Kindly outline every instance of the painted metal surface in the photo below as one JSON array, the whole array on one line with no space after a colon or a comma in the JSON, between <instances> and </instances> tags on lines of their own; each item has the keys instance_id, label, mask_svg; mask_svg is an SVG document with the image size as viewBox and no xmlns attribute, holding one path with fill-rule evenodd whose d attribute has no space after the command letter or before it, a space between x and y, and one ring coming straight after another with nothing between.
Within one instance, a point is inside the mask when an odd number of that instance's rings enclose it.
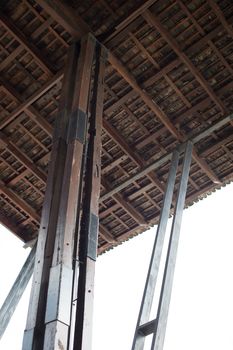
<instances>
[{"instance_id":1,"label":"painted metal surface","mask_svg":"<svg viewBox=\"0 0 233 350\"><path fill-rule=\"evenodd\" d=\"M167 320L172 288L179 237L183 210L184 206L192 155L193 144L189 141L185 145L183 164L178 191L175 202L175 210L168 248L165 266L163 274L163 278L156 318L153 320L149 321L159 269L161 257L164 247L164 240L172 202L181 148L179 146L173 153L164 200L163 205L154 245L143 295L134 337L133 341L132 350L140 350L144 349L145 337L150 334L153 334L151 346L151 350L162 350L164 341Z\"/></svg>"}]
</instances>

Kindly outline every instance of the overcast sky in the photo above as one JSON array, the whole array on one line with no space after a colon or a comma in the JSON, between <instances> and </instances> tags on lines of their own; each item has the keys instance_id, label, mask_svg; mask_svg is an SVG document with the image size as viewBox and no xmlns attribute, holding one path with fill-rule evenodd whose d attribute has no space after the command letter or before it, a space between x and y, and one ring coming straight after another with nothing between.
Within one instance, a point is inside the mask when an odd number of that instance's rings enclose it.
<instances>
[{"instance_id":1,"label":"overcast sky","mask_svg":"<svg viewBox=\"0 0 233 350\"><path fill-rule=\"evenodd\" d=\"M232 280L233 272L233 185L231 184L184 211L172 297L165 342L164 350L232 350L233 338L232 326L233 322L233 284ZM98 258L96 269L95 304L93 344L93 350L130 350L150 256L156 229L151 230L127 242ZM20 241L1 227L0 232L0 305L4 300L8 291L29 252L23 248ZM0 343L0 350L20 350L23 332L25 325L27 306L30 292L28 288L18 307L6 332Z\"/></svg>"}]
</instances>

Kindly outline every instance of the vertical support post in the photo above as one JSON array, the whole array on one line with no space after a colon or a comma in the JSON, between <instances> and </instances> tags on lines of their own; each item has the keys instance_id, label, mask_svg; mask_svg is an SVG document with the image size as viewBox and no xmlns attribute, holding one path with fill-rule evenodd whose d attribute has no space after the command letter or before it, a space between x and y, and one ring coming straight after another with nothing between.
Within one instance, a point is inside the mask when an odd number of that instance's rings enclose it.
<instances>
[{"instance_id":1,"label":"vertical support post","mask_svg":"<svg viewBox=\"0 0 233 350\"><path fill-rule=\"evenodd\" d=\"M139 313L135 334L134 336L132 350L140 350L144 348L145 336L138 334L139 327L149 321L150 314L153 300L154 292L156 285L161 257L162 253L165 235L171 207L174 188L176 178L176 174L179 160L179 150L174 150L172 158L167 183L162 209L157 230L151 258L146 281Z\"/></svg>"},{"instance_id":2,"label":"vertical support post","mask_svg":"<svg viewBox=\"0 0 233 350\"><path fill-rule=\"evenodd\" d=\"M159 302L157 315L156 330L153 336L151 350L162 350L163 348L170 302L174 275L177 252L180 234L180 230L187 187L190 167L191 163L192 149L193 146L191 142L188 141L186 147L184 158L182 171L178 193L176 205L175 212L173 219L167 254L162 285Z\"/></svg>"},{"instance_id":3,"label":"vertical support post","mask_svg":"<svg viewBox=\"0 0 233 350\"><path fill-rule=\"evenodd\" d=\"M34 264L35 258L36 245L34 245L29 254L13 285L2 306L0 310L0 339L1 339L7 327L16 308L25 290L32 275L33 271Z\"/></svg>"},{"instance_id":4,"label":"vertical support post","mask_svg":"<svg viewBox=\"0 0 233 350\"><path fill-rule=\"evenodd\" d=\"M156 318L150 322L149 320L157 279L161 257L163 249L165 234L171 206L181 147L178 147L173 153L163 205L154 245L143 295L134 337L133 341L132 350L143 350L146 336L153 333L151 350L162 350L164 341L167 319L172 287L179 237L182 216L185 200L192 154L192 144L189 140L186 145L179 188L176 200L176 204L167 255L159 301Z\"/></svg>"},{"instance_id":5,"label":"vertical support post","mask_svg":"<svg viewBox=\"0 0 233 350\"><path fill-rule=\"evenodd\" d=\"M33 284L27 322L23 344L23 350L38 350L67 349L70 345L72 349L73 338L71 329L72 313L72 304L74 289L79 289L77 285L80 266L76 262L76 257L81 240L81 213L85 212L85 199L90 188L91 192L94 181L90 180L96 176L96 168L98 164L98 183L100 187L100 148L101 123L97 125L98 144L91 147L92 129L88 130L88 125L95 125L97 114L93 114L94 107L89 107L98 102L98 118L102 118L103 93L98 91L99 87L98 81L100 72L96 73L93 79L93 67L95 56L98 63L99 51L96 51L97 43L93 35L87 35L81 42L73 44L70 50L66 71L64 77L60 107L54 134L52 156L40 228ZM95 245L97 244L98 222L98 195L93 194L97 201L97 210L93 213L97 216ZM88 164L93 162L95 166L93 172ZM89 100L92 95L97 95L98 99ZM101 79L103 79L104 70L102 66ZM94 93L96 84L98 85L97 94ZM96 152L94 159L92 152ZM87 202L91 200L88 196ZM90 149L89 153L85 151Z\"/></svg>"},{"instance_id":6,"label":"vertical support post","mask_svg":"<svg viewBox=\"0 0 233 350\"><path fill-rule=\"evenodd\" d=\"M81 42L81 48L78 60L74 89L75 92L71 109L71 115L68 126L67 135L67 152L62 187L62 194L59 208L52 263L49 280L45 318L45 323L44 350L51 349L56 349L60 347L67 348L70 323L70 316L72 300L73 260L73 245L77 222L77 209L80 209L80 199L82 188L83 174L82 172L88 120L88 109L92 67L94 57L95 39L90 35L86 40Z\"/></svg>"},{"instance_id":7,"label":"vertical support post","mask_svg":"<svg viewBox=\"0 0 233 350\"><path fill-rule=\"evenodd\" d=\"M94 284L95 264L97 253L99 220L98 215L99 208L101 161L101 141L102 119L104 91L104 70L106 58L106 52L104 48L97 45L96 50L95 75L91 104L91 111L89 129L89 133L90 137L87 152L86 175L86 180L84 190L83 208L80 231L80 239L79 246L77 250L78 254L78 260L80 263L79 269L78 288L73 291L77 291L76 299L77 305L74 334L74 342L73 349L78 350L90 350L92 343L92 321L94 289Z\"/></svg>"},{"instance_id":8,"label":"vertical support post","mask_svg":"<svg viewBox=\"0 0 233 350\"><path fill-rule=\"evenodd\" d=\"M70 50L64 76L58 116L57 116L53 139L53 144L49 168L47 184L43 206L37 246L33 279L26 326L23 341L23 350L42 349L44 337L44 320L46 305L49 274L52 261L58 214L61 196L61 191L65 165L67 147L66 140L66 136L69 117L71 112L71 108L74 86L74 78L77 66L78 48L74 43Z\"/></svg>"}]
</instances>

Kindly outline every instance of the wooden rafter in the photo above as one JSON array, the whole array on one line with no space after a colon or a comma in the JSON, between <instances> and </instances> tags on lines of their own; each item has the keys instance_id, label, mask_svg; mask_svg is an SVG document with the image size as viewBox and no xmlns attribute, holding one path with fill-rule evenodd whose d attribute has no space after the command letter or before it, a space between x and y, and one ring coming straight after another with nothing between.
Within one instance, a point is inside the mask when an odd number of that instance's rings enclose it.
<instances>
[{"instance_id":1,"label":"wooden rafter","mask_svg":"<svg viewBox=\"0 0 233 350\"><path fill-rule=\"evenodd\" d=\"M224 33L232 34L232 5L225 6L220 2L206 1L207 7L197 5L193 9L181 0L164 3L160 0L155 8L153 0L143 1L139 7L132 2L128 4L127 17L122 14L126 6L123 2L115 12L112 5L103 0L90 6L86 3L84 12L78 4L76 10L58 0L40 0L35 3L25 1L23 6L4 4L2 13L3 17L0 44L2 51L0 87L1 108L0 129L0 142L1 146L0 163L3 184L9 195L2 193L3 212L8 209L12 216L12 223L17 222L29 237L36 234L38 223L20 207L18 198L33 208L41 208L47 174L42 169L46 169L50 155L53 127L58 104L60 85L64 70L54 73L64 65L64 59L72 37L78 39L91 29L108 48L110 53L106 74L102 166L102 197L100 201L100 252L142 231L151 224L155 223L160 211L169 162L155 169L148 166L168 154L180 143L221 122L223 112L229 115L231 110L233 85L232 81L233 69L231 62L232 39ZM193 201L207 189L217 188L216 183L230 179L233 154L233 144L230 134L232 121L230 117L223 128L212 131L203 142L197 142L194 152L187 197ZM170 17L168 34L144 18L149 14L155 17L166 32L166 18ZM100 20L93 21L93 14L101 9L108 15L104 28ZM184 36L186 44L181 47L179 43ZM110 188L119 188L116 193ZM143 171L143 177L137 177ZM202 76L202 66L205 70Z\"/></svg>"},{"instance_id":2,"label":"wooden rafter","mask_svg":"<svg viewBox=\"0 0 233 350\"><path fill-rule=\"evenodd\" d=\"M4 226L8 229L18 237L19 237L24 240L29 240L30 238L25 231L25 230L18 225L14 224L11 220L2 214L0 212L0 221L3 226Z\"/></svg>"},{"instance_id":3,"label":"wooden rafter","mask_svg":"<svg viewBox=\"0 0 233 350\"><path fill-rule=\"evenodd\" d=\"M171 133L174 137L180 141L183 141L185 136L184 136L177 130L163 111L152 101L150 97L146 92L142 90L134 78L121 63L112 53L109 53L108 59L111 64L117 71L129 84L140 96L145 103L155 114L161 121ZM56 10L56 18L63 22L67 30L70 30L70 26L72 22L72 35L80 35L80 29L76 24L73 28L74 20L69 21L69 25L64 22L64 16L61 11L57 12L55 4L56 4L56 0L48 4L47 0L42 0L41 3L42 7L44 3L44 5L46 10L52 15ZM197 152L195 152L193 157L203 171L207 174L214 183L220 183L220 181L210 168L206 162L198 157ZM65 5L65 12L66 16L69 12L70 18L74 18L74 15L70 9ZM148 17L148 13L151 16L150 12L146 10L142 15ZM186 65L187 63L186 56L181 55L180 58L185 59ZM200 77L200 81L202 81L203 77ZM75 23L79 23L78 19ZM193 69L193 65L189 66ZM218 97L214 102L218 101ZM221 101L218 102L222 105ZM83 30L85 28L82 26ZM201 74L198 72L199 76ZM83 21L80 22L83 23Z\"/></svg>"},{"instance_id":4,"label":"wooden rafter","mask_svg":"<svg viewBox=\"0 0 233 350\"><path fill-rule=\"evenodd\" d=\"M212 0L207 0L207 1L217 17L222 24L224 28L228 33L232 38L233 36L233 28L229 24L225 18L220 8L216 2Z\"/></svg>"},{"instance_id":5,"label":"wooden rafter","mask_svg":"<svg viewBox=\"0 0 233 350\"><path fill-rule=\"evenodd\" d=\"M23 32L19 31L15 24L7 17L1 12L0 15L0 23L4 26L7 31L11 33L18 42L32 55L35 60L39 65L48 75L49 76L51 76L54 71L54 67L50 64L47 58L43 57L42 53L41 52L33 43L28 41L22 33Z\"/></svg>"},{"instance_id":6,"label":"wooden rafter","mask_svg":"<svg viewBox=\"0 0 233 350\"><path fill-rule=\"evenodd\" d=\"M0 192L4 194L7 197L18 207L23 211L33 220L39 224L40 222L40 216L31 206L27 204L25 200L24 200L15 193L12 189L8 188L4 182L2 181L0 181Z\"/></svg>"},{"instance_id":7,"label":"wooden rafter","mask_svg":"<svg viewBox=\"0 0 233 350\"><path fill-rule=\"evenodd\" d=\"M42 117L39 113L34 107L29 105L29 106L24 109L24 112L29 116L50 136L52 136L52 127L46 120L46 119ZM15 88L2 76L0 78L0 82L2 86L6 89L9 94L19 102L23 103L25 102L21 94L19 94Z\"/></svg>"},{"instance_id":8,"label":"wooden rafter","mask_svg":"<svg viewBox=\"0 0 233 350\"><path fill-rule=\"evenodd\" d=\"M145 103L155 114L176 139L181 142L185 140L185 136L180 133L170 121L164 112L153 102L148 94L140 88L136 81L133 77L121 63L115 57L111 56L109 60L114 68L115 68L134 89L140 96ZM220 181L204 160L200 159L194 147L193 158L204 172L205 172L214 183L220 183Z\"/></svg>"},{"instance_id":9,"label":"wooden rafter","mask_svg":"<svg viewBox=\"0 0 233 350\"><path fill-rule=\"evenodd\" d=\"M13 112L7 117L4 121L0 122L0 129L2 129L12 122L14 120L28 107L36 101L49 90L61 80L63 76L63 71L57 73L39 89L32 95L28 98Z\"/></svg>"},{"instance_id":10,"label":"wooden rafter","mask_svg":"<svg viewBox=\"0 0 233 350\"><path fill-rule=\"evenodd\" d=\"M181 50L175 40L171 35L167 29L163 26L158 18L153 14L149 11L148 10L144 12L143 16L148 23L158 29L160 33L172 48L177 55L184 64L189 68L190 72L194 75L196 79L208 94L210 97L220 109L223 114L225 111L225 107L222 102L205 79L204 79L199 71L194 65L187 55Z\"/></svg>"}]
</instances>

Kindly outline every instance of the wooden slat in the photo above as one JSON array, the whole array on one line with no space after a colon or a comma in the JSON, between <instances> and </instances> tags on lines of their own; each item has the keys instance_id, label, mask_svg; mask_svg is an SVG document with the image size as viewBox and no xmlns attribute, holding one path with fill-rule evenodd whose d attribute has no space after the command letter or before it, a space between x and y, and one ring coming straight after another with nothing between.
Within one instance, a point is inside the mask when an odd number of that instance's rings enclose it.
<instances>
[{"instance_id":1,"label":"wooden slat","mask_svg":"<svg viewBox=\"0 0 233 350\"><path fill-rule=\"evenodd\" d=\"M185 138L175 127L173 123L169 120L165 113L153 102L150 97L146 92L142 90L130 72L127 71L127 70L117 58L110 54L109 56L109 60L113 66L124 78L134 89L137 92L144 102L155 114L178 141L183 142ZM196 153L195 161L198 161L198 164L201 168L210 178L214 183L220 183L220 180L218 178L205 162L200 159L198 159L198 155Z\"/></svg>"},{"instance_id":2,"label":"wooden slat","mask_svg":"<svg viewBox=\"0 0 233 350\"><path fill-rule=\"evenodd\" d=\"M230 36L233 37L233 28L229 24L225 18L220 8L216 2L212 0L207 0L210 6L213 10L218 19Z\"/></svg>"},{"instance_id":3,"label":"wooden slat","mask_svg":"<svg viewBox=\"0 0 233 350\"><path fill-rule=\"evenodd\" d=\"M32 219L39 224L40 220L40 215L29 205L11 189L6 186L4 182L0 180L0 192L4 194L6 196L17 206L23 211Z\"/></svg>"},{"instance_id":4,"label":"wooden slat","mask_svg":"<svg viewBox=\"0 0 233 350\"><path fill-rule=\"evenodd\" d=\"M29 106L24 109L24 112L29 116L30 116L32 120L33 120L50 136L52 136L52 132L53 128L52 127L46 120L46 119L42 117L36 109L32 106ZM25 102L21 94L19 94L16 90L2 75L0 78L0 82L8 92L14 98L20 102L23 103Z\"/></svg>"},{"instance_id":5,"label":"wooden slat","mask_svg":"<svg viewBox=\"0 0 233 350\"><path fill-rule=\"evenodd\" d=\"M0 143L4 144L5 147L7 147L7 150L12 153L15 158L17 159L31 172L41 181L45 184L46 184L46 178L47 178L46 174L33 163L30 158L25 155L17 146L13 144L10 140L4 133L0 131Z\"/></svg>"},{"instance_id":6,"label":"wooden slat","mask_svg":"<svg viewBox=\"0 0 233 350\"><path fill-rule=\"evenodd\" d=\"M0 129L2 129L12 122L15 119L28 107L36 101L49 90L55 85L59 82L60 82L63 76L63 71L64 70L60 71L56 74L40 88L33 94L28 98L13 112L4 120L0 122Z\"/></svg>"},{"instance_id":7,"label":"wooden slat","mask_svg":"<svg viewBox=\"0 0 233 350\"><path fill-rule=\"evenodd\" d=\"M199 83L206 91L211 98L224 114L225 111L225 107L223 103L215 93L209 84L203 77L199 71L194 65L187 55L181 50L175 40L171 35L167 29L163 26L158 18L153 14L149 11L144 11L146 12L142 15L148 23L149 24L154 27L158 29L159 32L164 38L175 52L181 60L189 69Z\"/></svg>"},{"instance_id":8,"label":"wooden slat","mask_svg":"<svg viewBox=\"0 0 233 350\"><path fill-rule=\"evenodd\" d=\"M22 31L18 30L17 26L12 22L9 16L7 17L4 15L2 11L0 13L0 23L4 26L6 30L10 32L23 47L30 53L41 68L42 68L50 77L54 71L55 73L54 66L55 65L50 64L48 60L48 58L44 57L40 50L26 38L22 32Z\"/></svg>"}]
</instances>

